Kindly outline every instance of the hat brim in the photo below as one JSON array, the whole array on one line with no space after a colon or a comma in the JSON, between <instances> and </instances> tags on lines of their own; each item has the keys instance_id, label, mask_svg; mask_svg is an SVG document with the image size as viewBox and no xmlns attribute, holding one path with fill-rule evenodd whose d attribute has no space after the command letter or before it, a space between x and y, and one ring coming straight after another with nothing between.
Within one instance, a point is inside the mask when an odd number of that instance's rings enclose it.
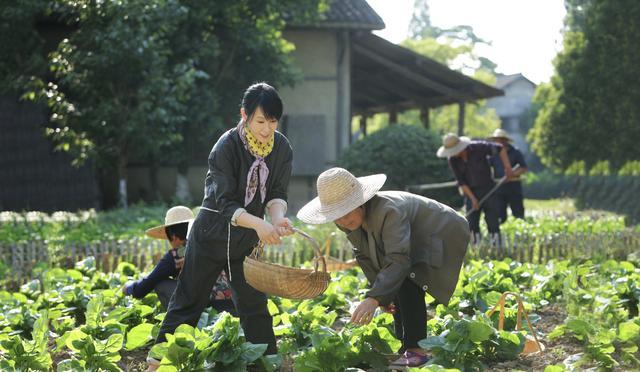
<instances>
[{"instance_id":1,"label":"hat brim","mask_svg":"<svg viewBox=\"0 0 640 372\"><path fill-rule=\"evenodd\" d=\"M167 226L171 226L184 223L188 223L187 232L187 237L190 231L194 218L188 219L179 221L166 225L160 225L146 230L146 235L152 238L164 240L168 239L165 229Z\"/></svg>"},{"instance_id":2,"label":"hat brim","mask_svg":"<svg viewBox=\"0 0 640 372\"><path fill-rule=\"evenodd\" d=\"M507 140L509 142L513 142L513 139L509 137L499 136L492 136L487 139L494 141L492 140L502 139Z\"/></svg>"},{"instance_id":3,"label":"hat brim","mask_svg":"<svg viewBox=\"0 0 640 372\"><path fill-rule=\"evenodd\" d=\"M464 150L471 142L471 138L464 136L459 137L459 141L455 146L450 148L446 148L442 145L437 151L437 156L441 158L448 158L453 156Z\"/></svg>"},{"instance_id":4,"label":"hat brim","mask_svg":"<svg viewBox=\"0 0 640 372\"><path fill-rule=\"evenodd\" d=\"M323 206L320 201L319 197L314 198L300 209L297 214L297 218L306 223L311 224L322 224L332 222L344 216L353 210L362 205L372 198L383 186L387 178L385 174L378 174L356 178L362 186L362 193L353 195L342 202L331 206Z\"/></svg>"}]
</instances>

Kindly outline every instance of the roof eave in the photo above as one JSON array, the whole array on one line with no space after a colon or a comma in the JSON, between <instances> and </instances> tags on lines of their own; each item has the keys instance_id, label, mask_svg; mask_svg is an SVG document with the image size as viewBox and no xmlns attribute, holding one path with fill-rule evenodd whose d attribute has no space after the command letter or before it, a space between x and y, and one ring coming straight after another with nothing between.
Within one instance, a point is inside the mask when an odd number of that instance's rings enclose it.
<instances>
[{"instance_id":1,"label":"roof eave","mask_svg":"<svg viewBox=\"0 0 640 372\"><path fill-rule=\"evenodd\" d=\"M370 31L377 30L381 30L385 28L385 24L358 23L348 22L316 22L318 23L306 24L287 24L286 28L295 29L344 29L363 30Z\"/></svg>"}]
</instances>

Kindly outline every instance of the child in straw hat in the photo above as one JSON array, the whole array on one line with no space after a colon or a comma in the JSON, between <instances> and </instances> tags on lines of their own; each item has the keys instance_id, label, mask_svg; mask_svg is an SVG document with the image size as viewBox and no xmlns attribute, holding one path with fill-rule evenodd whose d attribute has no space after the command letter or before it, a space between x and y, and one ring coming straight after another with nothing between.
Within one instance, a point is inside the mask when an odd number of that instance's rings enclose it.
<instances>
[{"instance_id":1,"label":"child in straw hat","mask_svg":"<svg viewBox=\"0 0 640 372\"><path fill-rule=\"evenodd\" d=\"M370 322L377 307L395 304L396 310L394 316L396 337L402 340L402 357L391 365L411 367L426 363L428 359L417 343L426 337L427 314L424 298L426 291L441 303L447 303L454 291L470 237L468 221L451 208L436 201L403 191L380 191L386 179L386 175L380 174L357 178L343 168L332 168L322 173L317 180L318 197L307 204L297 213L298 218L307 223L318 224L333 222L345 233L352 244L354 254L371 286L364 301L360 303L352 314L351 321L358 324L366 324Z\"/></svg>"},{"instance_id":2,"label":"child in straw hat","mask_svg":"<svg viewBox=\"0 0 640 372\"><path fill-rule=\"evenodd\" d=\"M167 211L165 217L165 223L147 230L146 234L150 237L168 241L171 247L168 252L164 255L149 275L142 279L126 283L123 289L123 293L138 298L142 298L152 291L155 291L163 307L167 308L169 300L177 285L177 278L184 263L184 253L189 225L194 219L193 213L189 208L182 206L174 206ZM227 279L223 271L211 291L209 305L219 311L235 312L234 306L231 300L231 293Z\"/></svg>"}]
</instances>

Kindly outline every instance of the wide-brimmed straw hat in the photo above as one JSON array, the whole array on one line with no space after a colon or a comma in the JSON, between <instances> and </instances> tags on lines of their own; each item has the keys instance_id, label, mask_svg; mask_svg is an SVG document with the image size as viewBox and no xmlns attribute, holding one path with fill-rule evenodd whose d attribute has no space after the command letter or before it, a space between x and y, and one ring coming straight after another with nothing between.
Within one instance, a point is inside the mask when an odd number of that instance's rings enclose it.
<instances>
[{"instance_id":1,"label":"wide-brimmed straw hat","mask_svg":"<svg viewBox=\"0 0 640 372\"><path fill-rule=\"evenodd\" d=\"M382 187L386 180L386 175L382 174L378 174L357 178L347 170L342 168L332 168L318 175L317 186L318 196L301 208L297 215L299 219L306 223L313 224L320 224L334 221L342 217L358 207L364 204L374 196Z\"/></svg>"},{"instance_id":2,"label":"wide-brimmed straw hat","mask_svg":"<svg viewBox=\"0 0 640 372\"><path fill-rule=\"evenodd\" d=\"M457 154L462 151L471 143L471 139L469 137L463 136L458 137L455 133L448 133L444 135L442 140L443 144L437 151L437 156L442 158L446 158L451 157Z\"/></svg>"},{"instance_id":3,"label":"wide-brimmed straw hat","mask_svg":"<svg viewBox=\"0 0 640 372\"><path fill-rule=\"evenodd\" d=\"M504 139L510 142L514 141L513 140L510 136L504 129L499 128L495 130L489 138L491 140L500 139Z\"/></svg>"},{"instance_id":4,"label":"wide-brimmed straw hat","mask_svg":"<svg viewBox=\"0 0 640 372\"><path fill-rule=\"evenodd\" d=\"M165 230L166 227L183 223L191 223L194 219L194 215L192 211L188 208L184 206L176 206L171 208L166 212L165 219L165 224L151 228L146 231L146 234L150 237L157 239L161 239L165 240L167 237Z\"/></svg>"}]
</instances>

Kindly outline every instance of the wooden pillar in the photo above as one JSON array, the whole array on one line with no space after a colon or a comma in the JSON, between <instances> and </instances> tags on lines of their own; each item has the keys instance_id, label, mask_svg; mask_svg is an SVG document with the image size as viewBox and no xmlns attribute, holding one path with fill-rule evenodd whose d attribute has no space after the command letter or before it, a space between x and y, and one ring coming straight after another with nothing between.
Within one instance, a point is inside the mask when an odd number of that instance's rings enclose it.
<instances>
[{"instance_id":1,"label":"wooden pillar","mask_svg":"<svg viewBox=\"0 0 640 372\"><path fill-rule=\"evenodd\" d=\"M353 119L352 117L348 124L348 143L351 144L354 142L353 135L353 127L352 122L353 124Z\"/></svg>"},{"instance_id":2,"label":"wooden pillar","mask_svg":"<svg viewBox=\"0 0 640 372\"><path fill-rule=\"evenodd\" d=\"M459 102L458 123L458 135L460 136L464 135L464 131L465 111L465 102Z\"/></svg>"},{"instance_id":3,"label":"wooden pillar","mask_svg":"<svg viewBox=\"0 0 640 372\"><path fill-rule=\"evenodd\" d=\"M368 116L364 114L360 116L360 124L359 122L360 127L360 131L363 137L365 137L367 134L367 122Z\"/></svg>"},{"instance_id":4,"label":"wooden pillar","mask_svg":"<svg viewBox=\"0 0 640 372\"><path fill-rule=\"evenodd\" d=\"M428 106L423 106L420 111L420 115L421 121L425 129L429 129L430 127L430 110Z\"/></svg>"},{"instance_id":5,"label":"wooden pillar","mask_svg":"<svg viewBox=\"0 0 640 372\"><path fill-rule=\"evenodd\" d=\"M393 109L389 111L389 123L390 125L397 124L398 120L397 119L397 110Z\"/></svg>"}]
</instances>

